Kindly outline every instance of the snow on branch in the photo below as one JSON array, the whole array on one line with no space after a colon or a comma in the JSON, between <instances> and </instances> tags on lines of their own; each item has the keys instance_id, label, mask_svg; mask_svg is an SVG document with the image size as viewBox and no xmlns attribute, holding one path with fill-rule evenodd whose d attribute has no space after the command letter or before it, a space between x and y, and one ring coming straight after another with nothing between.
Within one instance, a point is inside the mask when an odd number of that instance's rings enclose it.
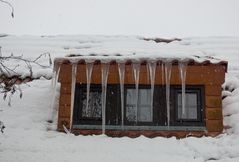
<instances>
[{"instance_id":1,"label":"snow on branch","mask_svg":"<svg viewBox=\"0 0 239 162\"><path fill-rule=\"evenodd\" d=\"M8 96L8 104L10 107L11 103L11 99L12 95L16 92L20 92L20 99L22 96L22 91L19 85L22 83L26 83L34 79L41 77L42 76L34 76L34 69L51 69L52 65L52 61L50 53L45 53L41 54L36 58L32 60L30 59L24 58L23 55L17 56L16 56L12 54L8 56L3 56L1 52L1 45L0 47L0 93L4 93L3 97L4 101ZM44 57L49 61L42 60L43 56Z\"/></svg>"}]
</instances>

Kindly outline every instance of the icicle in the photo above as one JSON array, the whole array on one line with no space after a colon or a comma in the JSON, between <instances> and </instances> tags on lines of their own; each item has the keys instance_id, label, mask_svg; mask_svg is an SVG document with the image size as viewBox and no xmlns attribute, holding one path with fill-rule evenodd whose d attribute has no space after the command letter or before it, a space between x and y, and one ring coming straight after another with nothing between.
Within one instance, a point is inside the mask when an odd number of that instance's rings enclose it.
<instances>
[{"instance_id":1,"label":"icicle","mask_svg":"<svg viewBox=\"0 0 239 162\"><path fill-rule=\"evenodd\" d=\"M167 122L169 128L170 125L170 86L171 74L172 62L169 60L165 60L164 64L165 68L165 75L166 91L166 99L167 115Z\"/></svg>"},{"instance_id":2,"label":"icicle","mask_svg":"<svg viewBox=\"0 0 239 162\"><path fill-rule=\"evenodd\" d=\"M54 89L56 85L56 84L58 81L58 77L61 65L61 62L59 65L54 67L53 74L51 82L51 86L53 90Z\"/></svg>"},{"instance_id":3,"label":"icicle","mask_svg":"<svg viewBox=\"0 0 239 162\"><path fill-rule=\"evenodd\" d=\"M154 93L155 79L155 74L157 62L155 61L153 62L148 62L147 66L148 64L148 66L150 78L151 86L151 99L150 103L151 107L151 119L153 119L153 103Z\"/></svg>"},{"instance_id":4,"label":"icicle","mask_svg":"<svg viewBox=\"0 0 239 162\"><path fill-rule=\"evenodd\" d=\"M51 83L51 87L54 91L54 86L56 78L56 73L57 73L55 69L53 72Z\"/></svg>"},{"instance_id":5,"label":"icicle","mask_svg":"<svg viewBox=\"0 0 239 162\"><path fill-rule=\"evenodd\" d=\"M102 134L105 134L105 130L106 118L106 100L107 84L108 76L109 68L110 64L108 63L103 63L101 64L102 76Z\"/></svg>"},{"instance_id":6,"label":"icicle","mask_svg":"<svg viewBox=\"0 0 239 162\"><path fill-rule=\"evenodd\" d=\"M54 70L54 72L52 80L52 97L51 104L50 108L51 106L51 111L49 115L50 115L49 117L50 119L48 120L53 120L54 116L54 112L56 111L56 104L55 106L56 102L56 97L57 87L56 89L57 85L56 87L58 80L61 66L60 64L58 68L55 72Z\"/></svg>"},{"instance_id":7,"label":"icicle","mask_svg":"<svg viewBox=\"0 0 239 162\"><path fill-rule=\"evenodd\" d=\"M75 93L76 76L77 70L77 64L73 63L75 64L72 64L72 75L71 90L71 111L70 126L70 131L72 130L73 118L74 101Z\"/></svg>"},{"instance_id":8,"label":"icicle","mask_svg":"<svg viewBox=\"0 0 239 162\"><path fill-rule=\"evenodd\" d=\"M124 129L124 87L125 71L125 63L118 63L118 68L120 81L120 85L121 99L121 121L122 129Z\"/></svg>"},{"instance_id":9,"label":"icicle","mask_svg":"<svg viewBox=\"0 0 239 162\"><path fill-rule=\"evenodd\" d=\"M135 84L135 89L136 87L135 94L136 98L135 103L136 106L135 111L136 118L135 120L137 124L138 120L138 99L139 93L138 95L139 87L139 81L140 67L140 63L133 63L133 69Z\"/></svg>"},{"instance_id":10,"label":"icicle","mask_svg":"<svg viewBox=\"0 0 239 162\"><path fill-rule=\"evenodd\" d=\"M147 72L147 82L150 82L150 72L148 64L147 64L146 68Z\"/></svg>"},{"instance_id":11,"label":"icicle","mask_svg":"<svg viewBox=\"0 0 239 162\"><path fill-rule=\"evenodd\" d=\"M165 71L164 67L164 63L162 61L161 66L161 71L162 75L161 73L162 77L161 75L162 79L162 85L164 85L164 69Z\"/></svg>"},{"instance_id":12,"label":"icicle","mask_svg":"<svg viewBox=\"0 0 239 162\"><path fill-rule=\"evenodd\" d=\"M60 70L61 69L61 65L60 65L57 70L54 84L54 89L56 86L57 81L58 82Z\"/></svg>"},{"instance_id":13,"label":"icicle","mask_svg":"<svg viewBox=\"0 0 239 162\"><path fill-rule=\"evenodd\" d=\"M182 112L181 117L184 118L185 116L185 103L186 97L185 99L185 94L186 84L185 86L186 78L186 71L188 62L185 60L185 61L183 60L181 61L180 61L178 65L180 73L180 75L182 86Z\"/></svg>"},{"instance_id":14,"label":"icicle","mask_svg":"<svg viewBox=\"0 0 239 162\"><path fill-rule=\"evenodd\" d=\"M93 67L94 63L92 62L89 63L86 63L86 72L87 86L87 91L86 106L86 116L88 116L88 117L92 115L93 114L89 114L93 112L89 111L89 102L90 88L91 79Z\"/></svg>"}]
</instances>

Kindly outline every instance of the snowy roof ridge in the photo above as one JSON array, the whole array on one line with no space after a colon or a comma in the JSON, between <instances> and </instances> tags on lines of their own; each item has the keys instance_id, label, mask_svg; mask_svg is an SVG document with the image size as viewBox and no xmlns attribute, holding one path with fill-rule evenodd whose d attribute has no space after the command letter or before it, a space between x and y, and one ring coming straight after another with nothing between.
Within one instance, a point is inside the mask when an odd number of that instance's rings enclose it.
<instances>
[{"instance_id":1,"label":"snowy roof ridge","mask_svg":"<svg viewBox=\"0 0 239 162\"><path fill-rule=\"evenodd\" d=\"M93 62L98 61L102 63L107 63L118 62L116 63L123 62L128 62L126 63L133 62L148 62L153 61L162 62L166 62L170 61L174 64L178 64L180 62L188 62L188 64L197 64L204 65L208 64L221 65L225 66L225 67L227 71L227 66L228 62L211 56L200 56L194 55L190 56L178 57L168 57L152 56L144 57L146 56L128 55L122 55L118 54L114 55L98 55L94 54L88 55L76 55L71 54L64 57L56 57L54 61L56 64L56 62L65 63L74 63Z\"/></svg>"},{"instance_id":2,"label":"snowy roof ridge","mask_svg":"<svg viewBox=\"0 0 239 162\"><path fill-rule=\"evenodd\" d=\"M147 56L138 56L134 53L131 55L125 55L117 54L113 55L103 54L104 55L98 54L92 54L94 53L87 55L75 54L71 54L67 55L64 57L57 57L54 59L58 61L63 60L68 60L71 62L77 62L83 60L89 61L90 60L97 60L102 61L106 60L113 61L115 60L117 62L121 60L125 60L140 61L144 60L151 61L161 61L163 62L167 60L168 61L173 61L171 62L180 61L194 61L198 63L208 62L214 64L219 64L224 63L222 64L227 64L227 61L215 57L209 56L199 56L195 55L178 57L163 57L155 55Z\"/></svg>"}]
</instances>

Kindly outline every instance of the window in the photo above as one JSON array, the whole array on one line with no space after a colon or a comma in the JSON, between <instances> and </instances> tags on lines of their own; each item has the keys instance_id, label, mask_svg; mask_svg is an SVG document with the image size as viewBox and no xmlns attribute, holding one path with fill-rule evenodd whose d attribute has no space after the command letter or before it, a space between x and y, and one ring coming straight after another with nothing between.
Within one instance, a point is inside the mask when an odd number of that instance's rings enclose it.
<instances>
[{"instance_id":1,"label":"window","mask_svg":"<svg viewBox=\"0 0 239 162\"><path fill-rule=\"evenodd\" d=\"M98 91L92 91L89 93L88 108L87 105L87 97L86 97L87 95L85 91L82 95L82 117L85 118L97 118L95 119L99 118L100 120L102 112L101 103L101 93Z\"/></svg>"},{"instance_id":2,"label":"window","mask_svg":"<svg viewBox=\"0 0 239 162\"><path fill-rule=\"evenodd\" d=\"M154 129L158 126L162 127L167 126L167 114L166 101L165 86L155 85L153 99L153 105L151 106L151 85L139 85L138 96L138 102L137 104L138 110L136 115L136 92L135 85L126 85L124 87L124 125L129 126L135 126L135 130L139 126L153 126L148 129ZM205 126L204 120L204 86L186 86L185 101L185 114L182 113L182 97L181 86L177 86L171 85L170 96L170 126ZM86 89L86 84L76 84L73 118L73 125L83 126L84 125L91 125L98 129L102 123L101 91L102 93L101 84L92 84L90 87L89 102L88 109L86 102L87 98ZM122 117L121 108L120 85L116 84L107 84L106 105L106 126L114 126L114 129L120 129L121 121Z\"/></svg>"},{"instance_id":3,"label":"window","mask_svg":"<svg viewBox=\"0 0 239 162\"><path fill-rule=\"evenodd\" d=\"M179 94L178 92L177 97L177 109L178 107L177 115L178 119L197 119L197 93L186 93L185 96L185 104L184 111L183 113L182 100L182 94Z\"/></svg>"},{"instance_id":4,"label":"window","mask_svg":"<svg viewBox=\"0 0 239 162\"><path fill-rule=\"evenodd\" d=\"M154 90L153 100L153 104L151 108L151 86L149 85L139 85L138 96L138 104L137 119L137 123L136 120L136 92L135 85L126 84L124 94L125 92L125 106L124 113L125 111L124 117L125 125L129 125L148 126L165 126L166 117L165 100L165 90L163 86L155 85Z\"/></svg>"},{"instance_id":5,"label":"window","mask_svg":"<svg viewBox=\"0 0 239 162\"><path fill-rule=\"evenodd\" d=\"M101 101L102 89L101 84L91 84L90 88L88 109L86 105L87 99L87 97L86 84L76 84L75 95L73 118L73 125L101 125L102 123L102 105ZM121 118L120 103L120 97L119 86L117 85L107 85L106 108L106 125L120 125Z\"/></svg>"},{"instance_id":6,"label":"window","mask_svg":"<svg viewBox=\"0 0 239 162\"><path fill-rule=\"evenodd\" d=\"M203 109L204 105L202 104L204 103L203 98L203 92L204 94L203 88L204 90L203 86L186 86L185 99L185 107L184 112L183 114L182 101L182 94L181 87L179 87L175 86L173 89L174 104L173 111L173 124L178 125L186 125L184 126L191 125L202 125L204 124L203 119L203 114L204 116Z\"/></svg>"},{"instance_id":7,"label":"window","mask_svg":"<svg viewBox=\"0 0 239 162\"><path fill-rule=\"evenodd\" d=\"M73 123L76 124L101 124L102 118L101 97L101 86L99 85L91 85L89 96L88 109L87 106L87 98L86 85L76 84L75 97L74 109L73 116Z\"/></svg>"},{"instance_id":8,"label":"window","mask_svg":"<svg viewBox=\"0 0 239 162\"><path fill-rule=\"evenodd\" d=\"M151 107L151 89L144 89L140 88L138 92L138 110L137 114L136 113L136 100L137 96L136 91L135 89L127 89L126 94L126 119L130 122L136 122L136 115L137 115L137 123L138 122L152 122L153 120L153 110Z\"/></svg>"}]
</instances>

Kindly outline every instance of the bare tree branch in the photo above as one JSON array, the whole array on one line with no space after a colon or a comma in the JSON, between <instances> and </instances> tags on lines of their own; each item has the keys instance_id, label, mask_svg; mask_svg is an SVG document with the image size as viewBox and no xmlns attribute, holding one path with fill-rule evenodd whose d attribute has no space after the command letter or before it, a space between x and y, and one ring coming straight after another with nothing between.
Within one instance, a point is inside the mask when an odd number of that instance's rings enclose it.
<instances>
[{"instance_id":1,"label":"bare tree branch","mask_svg":"<svg viewBox=\"0 0 239 162\"><path fill-rule=\"evenodd\" d=\"M14 17L14 8L10 2L4 0L0 0L0 2L7 4L11 9L11 15L13 19Z\"/></svg>"},{"instance_id":2,"label":"bare tree branch","mask_svg":"<svg viewBox=\"0 0 239 162\"><path fill-rule=\"evenodd\" d=\"M9 56L3 56L1 52L1 47L0 50L0 93L4 93L3 98L5 101L8 97L8 105L11 106L11 99L15 92L19 92L20 94L20 98L22 98L22 91L19 85L19 84L24 83L25 83L34 79L33 76L33 65L36 65L43 69L47 68L51 68L52 63L51 58L51 56L49 52L41 54L35 59L32 60L24 58L23 59L23 55L19 56L15 56L12 54ZM29 71L29 75L26 77L22 78L20 73L19 75L18 70L20 66L21 63L22 66L24 62L26 66L28 71ZM48 61L48 65L40 63L42 57L47 57ZM9 67L7 63L8 62L12 63L12 61L15 62L20 63L16 65L12 67Z\"/></svg>"},{"instance_id":3,"label":"bare tree branch","mask_svg":"<svg viewBox=\"0 0 239 162\"><path fill-rule=\"evenodd\" d=\"M40 57L39 55L37 59L33 60L24 59L22 56L16 56L12 55L3 57L4 56L0 56L0 61L3 60L10 60L8 59L23 61L28 63L32 63L38 65L43 68L50 68L48 67L52 65L52 63L50 53L44 53L40 55ZM38 62L37 61L42 57L47 55L49 60L49 65L45 65L41 64Z\"/></svg>"}]
</instances>

